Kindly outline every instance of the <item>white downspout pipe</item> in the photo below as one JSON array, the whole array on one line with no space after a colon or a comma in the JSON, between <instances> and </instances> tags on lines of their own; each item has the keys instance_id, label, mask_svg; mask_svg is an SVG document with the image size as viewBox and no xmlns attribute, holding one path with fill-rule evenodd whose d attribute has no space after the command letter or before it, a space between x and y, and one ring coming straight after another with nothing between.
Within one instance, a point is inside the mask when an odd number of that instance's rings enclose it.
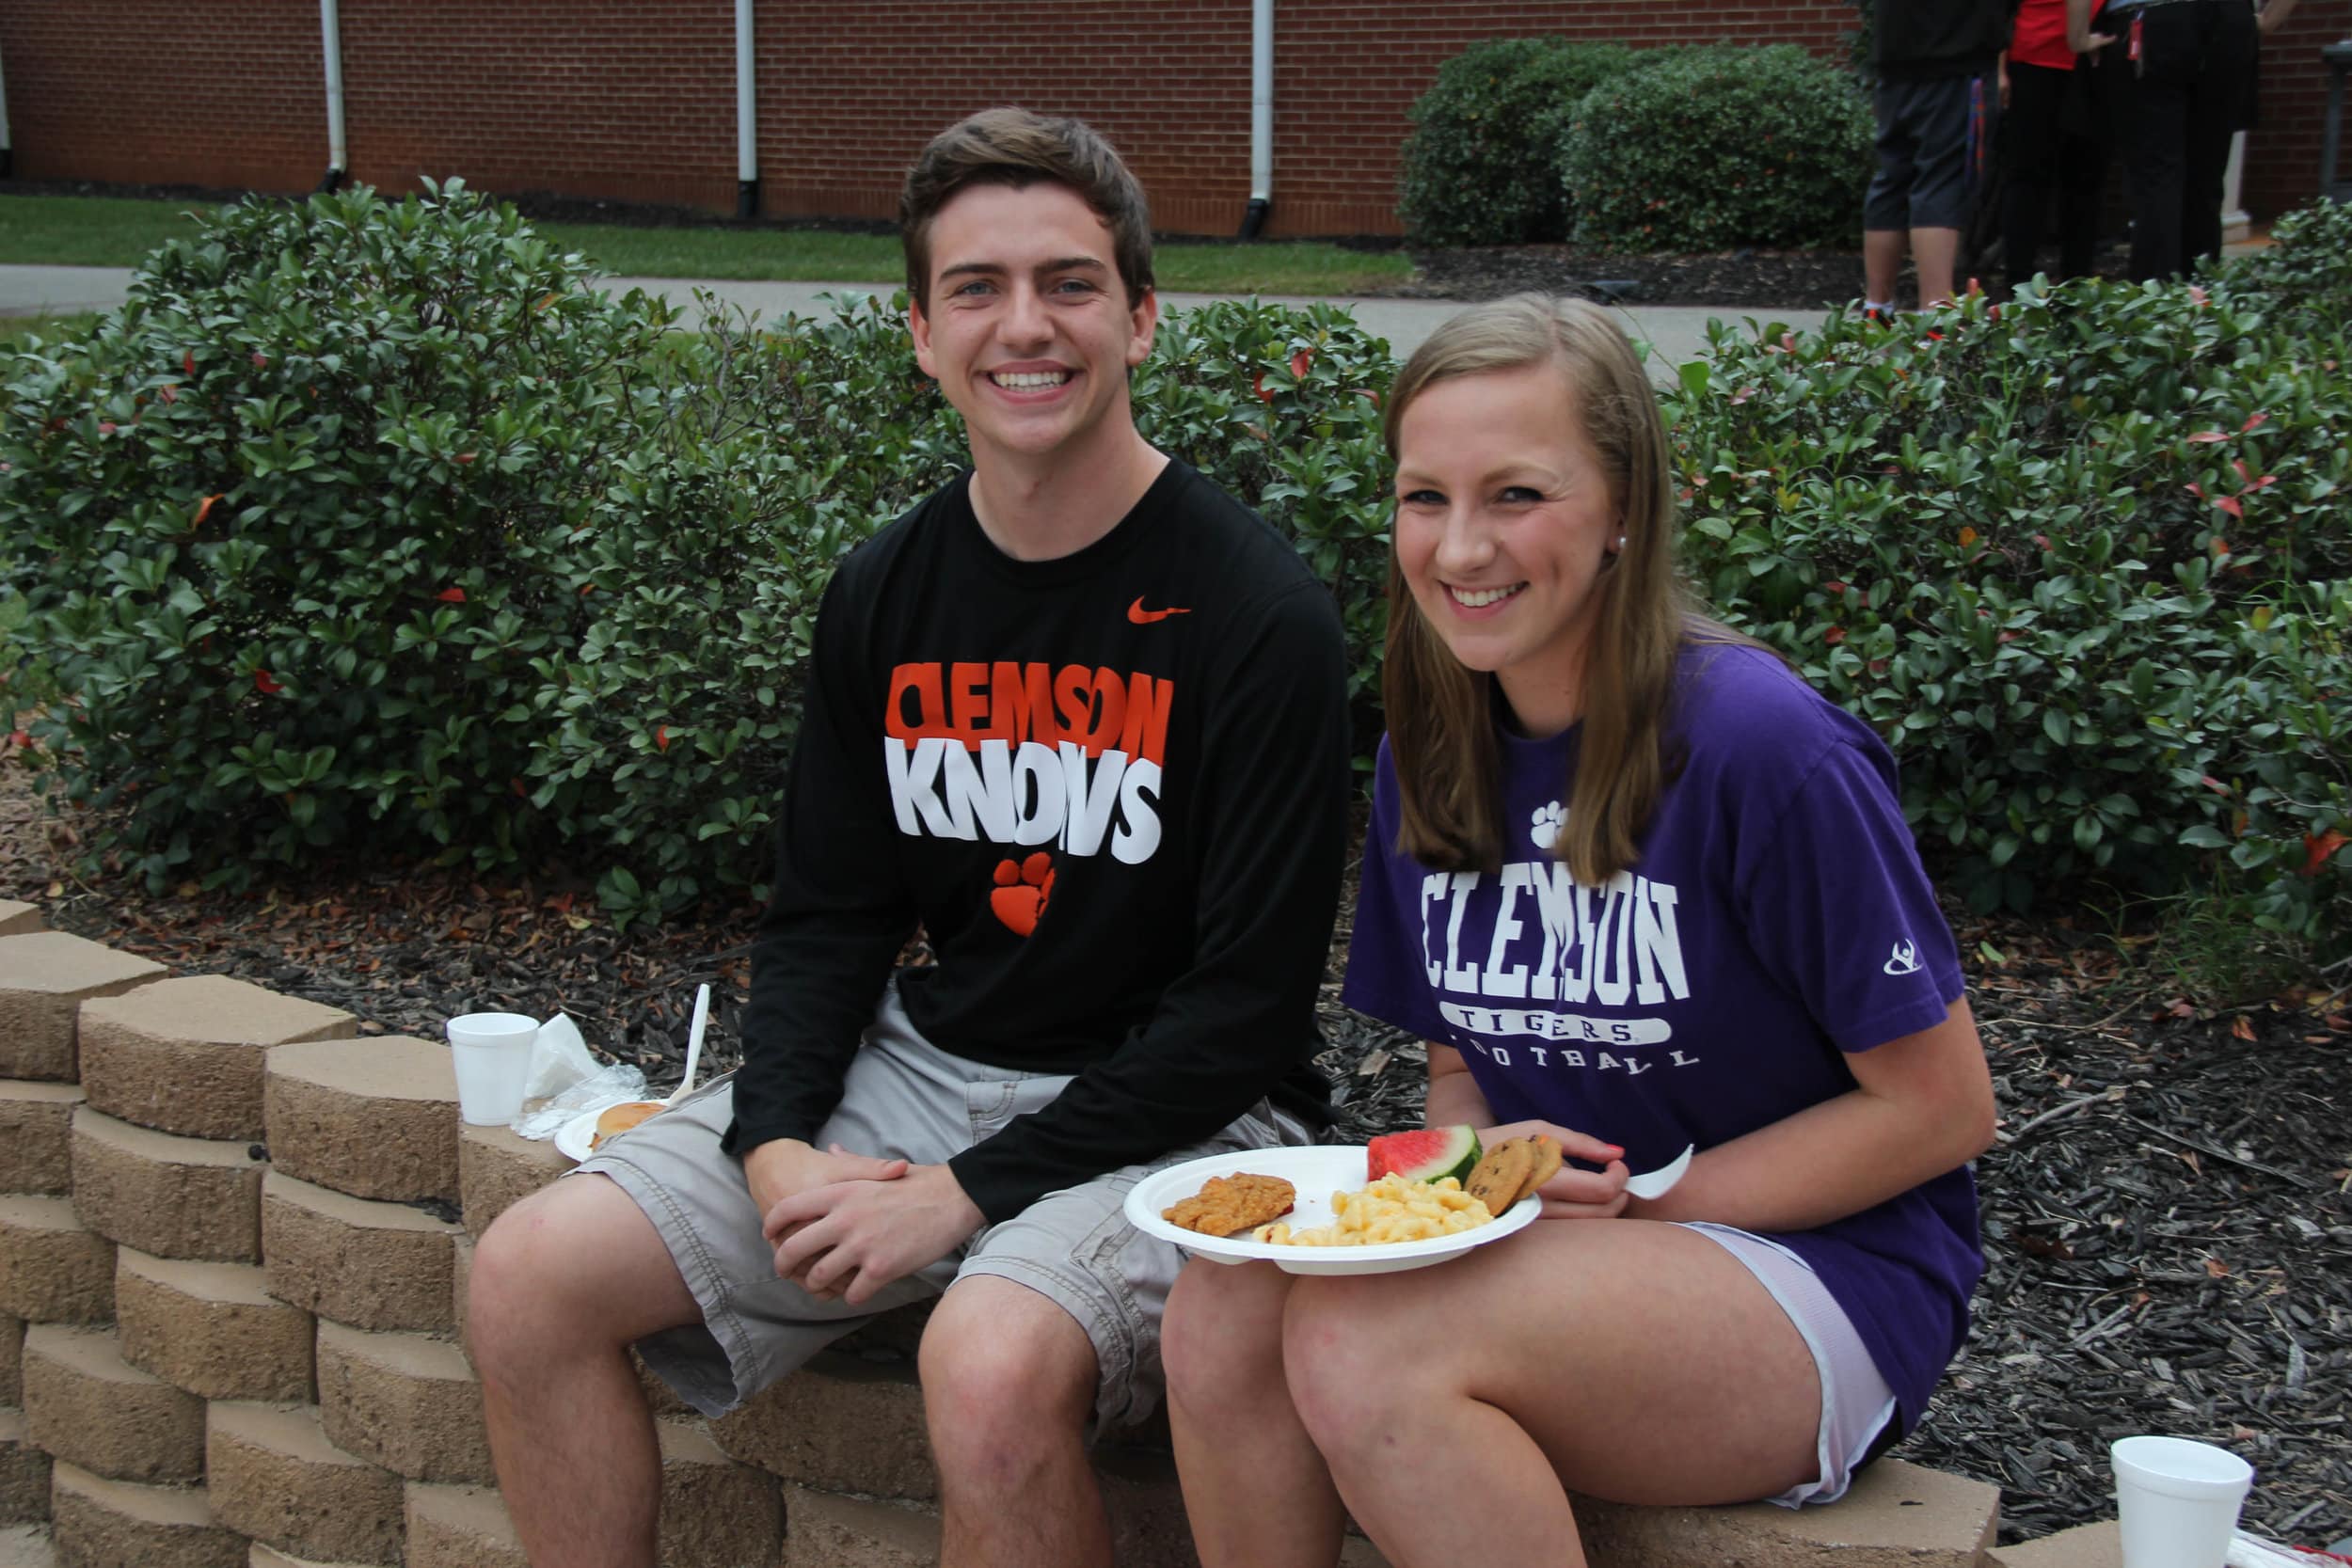
<instances>
[{"instance_id":1,"label":"white downspout pipe","mask_svg":"<svg viewBox=\"0 0 2352 1568\"><path fill-rule=\"evenodd\" d=\"M1238 236L1245 240L1256 238L1262 228L1271 202L1274 128L1274 0L1252 0L1250 198Z\"/></svg>"},{"instance_id":2,"label":"white downspout pipe","mask_svg":"<svg viewBox=\"0 0 2352 1568\"><path fill-rule=\"evenodd\" d=\"M339 0L320 0L320 8L329 151L329 166L318 189L323 192L333 192L344 182L348 169L344 122L344 89L341 56Z\"/></svg>"},{"instance_id":3,"label":"white downspout pipe","mask_svg":"<svg viewBox=\"0 0 2352 1568\"><path fill-rule=\"evenodd\" d=\"M7 112L4 63L0 63L0 180L12 176L12 146Z\"/></svg>"},{"instance_id":4,"label":"white downspout pipe","mask_svg":"<svg viewBox=\"0 0 2352 1568\"><path fill-rule=\"evenodd\" d=\"M755 119L754 0L735 0L736 50L736 103L738 124L738 219L755 217L758 206L757 127Z\"/></svg>"}]
</instances>

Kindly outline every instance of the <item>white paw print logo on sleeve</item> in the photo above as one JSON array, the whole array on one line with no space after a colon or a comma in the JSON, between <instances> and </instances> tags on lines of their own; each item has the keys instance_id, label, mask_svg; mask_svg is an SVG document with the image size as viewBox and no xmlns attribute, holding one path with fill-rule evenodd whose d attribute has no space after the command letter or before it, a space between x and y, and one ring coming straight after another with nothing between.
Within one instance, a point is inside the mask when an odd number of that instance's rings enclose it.
<instances>
[{"instance_id":1,"label":"white paw print logo on sleeve","mask_svg":"<svg viewBox=\"0 0 2352 1568\"><path fill-rule=\"evenodd\" d=\"M1556 800L1537 808L1532 815L1531 836L1534 845L1540 849L1549 850L1556 844L1565 822L1565 810L1562 803Z\"/></svg>"}]
</instances>

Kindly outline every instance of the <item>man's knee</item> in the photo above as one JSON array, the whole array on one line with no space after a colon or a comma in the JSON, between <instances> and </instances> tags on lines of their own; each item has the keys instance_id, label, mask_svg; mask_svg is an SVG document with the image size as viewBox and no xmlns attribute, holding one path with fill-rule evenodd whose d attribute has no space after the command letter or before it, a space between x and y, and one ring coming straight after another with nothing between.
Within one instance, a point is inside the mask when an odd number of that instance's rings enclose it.
<instances>
[{"instance_id":1,"label":"man's knee","mask_svg":"<svg viewBox=\"0 0 2352 1568\"><path fill-rule=\"evenodd\" d=\"M983 1277L950 1290L927 1326L920 1349L920 1370L934 1451L945 1477L981 1481L1000 1466L1010 1480L1037 1455L1079 1441L1093 1406L1098 1373L1094 1350L1083 1329L1060 1307L1035 1291L1001 1279Z\"/></svg>"},{"instance_id":2,"label":"man's knee","mask_svg":"<svg viewBox=\"0 0 2352 1568\"><path fill-rule=\"evenodd\" d=\"M658 1234L633 1202L608 1180L585 1177L564 1180L516 1203L495 1221L477 1243L467 1279L466 1339L475 1368L485 1379L517 1374L533 1364L608 1353L660 1328L694 1320L700 1314Z\"/></svg>"}]
</instances>

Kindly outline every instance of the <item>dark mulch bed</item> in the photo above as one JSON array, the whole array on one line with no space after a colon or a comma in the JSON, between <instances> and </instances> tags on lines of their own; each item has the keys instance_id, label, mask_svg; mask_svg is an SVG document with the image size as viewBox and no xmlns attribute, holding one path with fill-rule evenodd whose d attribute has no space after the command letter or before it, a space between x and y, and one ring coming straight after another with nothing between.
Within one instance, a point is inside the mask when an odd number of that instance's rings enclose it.
<instances>
[{"instance_id":1,"label":"dark mulch bed","mask_svg":"<svg viewBox=\"0 0 2352 1568\"><path fill-rule=\"evenodd\" d=\"M1476 300L1529 290L1638 305L1682 305L1756 309L1824 309L1859 300L1864 289L1859 252L1739 250L1715 254L1649 255L1586 252L1570 245L1540 245L1412 251L1419 277L1390 291L1397 296Z\"/></svg>"},{"instance_id":2,"label":"dark mulch bed","mask_svg":"<svg viewBox=\"0 0 2352 1568\"><path fill-rule=\"evenodd\" d=\"M2258 1467L2246 1525L2273 1538L2317 1544L2352 1533L2352 1142L2337 1095L2346 1082L2352 1017L2296 1002L2217 1014L2137 990L2111 947L2055 924L1962 922L1972 988L2004 1108L2002 1142L1979 1164L1990 1265L1972 1338L1926 1425L1898 1453L2000 1485L2007 1542L2112 1514L2104 1448L2117 1434L2161 1431L2227 1443ZM0 895L40 902L53 926L161 959L183 973L223 972L353 1011L370 1031L436 1037L449 1015L479 1006L575 1014L592 1043L668 1081L677 1076L694 984L712 981L716 1005L706 1050L714 1071L737 1060L752 911L746 908L617 937L579 886L380 865L318 871L244 895L183 889L155 897L123 879L76 879L76 823L45 819L16 765L0 773ZM1417 1119L1422 1060L1418 1045L1340 1007L1332 981L1322 1007L1343 1136L1359 1137Z\"/></svg>"}]
</instances>

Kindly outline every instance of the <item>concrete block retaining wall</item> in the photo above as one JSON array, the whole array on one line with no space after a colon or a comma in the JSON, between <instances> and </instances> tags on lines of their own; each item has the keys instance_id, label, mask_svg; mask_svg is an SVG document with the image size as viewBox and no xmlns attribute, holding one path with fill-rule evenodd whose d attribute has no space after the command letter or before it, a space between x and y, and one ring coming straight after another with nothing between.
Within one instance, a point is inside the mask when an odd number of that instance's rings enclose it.
<instances>
[{"instance_id":1,"label":"concrete block retaining wall","mask_svg":"<svg viewBox=\"0 0 2352 1568\"><path fill-rule=\"evenodd\" d=\"M526 1568L494 1484L477 1386L458 1338L471 1241L504 1209L566 1168L551 1146L459 1123L447 1047L425 1039L359 1036L350 1016L222 976L170 977L162 967L40 926L38 911L0 900L0 1568L263 1568L373 1564L392 1568ZM936 1489L913 1370L920 1311L886 1318L730 1418L706 1423L654 1385L664 1464L662 1568L913 1568L937 1560ZM1979 1483L1886 1462L1833 1509L1582 1510L1599 1568L1681 1568L1714 1562L1823 1568L1977 1568L1992 1542L1998 1494ZM1105 1443L1100 1459L1123 1564L1165 1568L1193 1565L1162 1430ZM1351 1539L1346 1562L1371 1568L1378 1554Z\"/></svg>"}]
</instances>

